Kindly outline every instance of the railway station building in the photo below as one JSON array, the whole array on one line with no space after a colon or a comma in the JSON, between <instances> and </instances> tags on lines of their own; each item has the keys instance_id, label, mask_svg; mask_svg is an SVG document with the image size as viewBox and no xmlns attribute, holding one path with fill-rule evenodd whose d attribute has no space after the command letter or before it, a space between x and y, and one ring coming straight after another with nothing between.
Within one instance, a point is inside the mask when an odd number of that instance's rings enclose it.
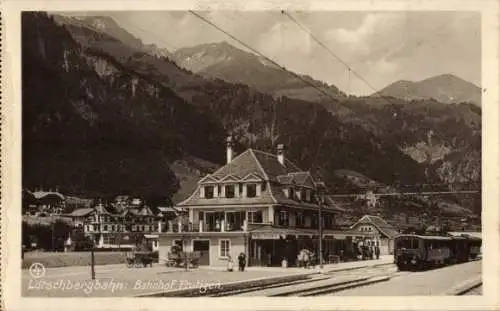
<instances>
[{"instance_id":1,"label":"railway station building","mask_svg":"<svg viewBox=\"0 0 500 311\"><path fill-rule=\"evenodd\" d=\"M165 260L173 245L179 245L185 252L200 252L199 265L225 266L229 257L236 259L240 253L245 253L249 266L279 266L285 258L290 266L294 266L300 249L307 248L318 254L319 224L319 210L321 205L323 236L323 254L327 261L329 255L352 251L353 241L356 237L368 236L368 234L357 230L336 230L335 220L337 214L345 211L328 200L324 200L317 194L325 185L314 179L310 172L302 170L286 158L284 146L279 144L275 154L249 149L234 157L231 137L228 137L226 148L226 164L214 172L199 180L196 188L188 198L178 204L176 208L188 210L187 221L170 222L164 232L159 235L159 260Z\"/></svg>"},{"instance_id":2,"label":"railway station building","mask_svg":"<svg viewBox=\"0 0 500 311\"><path fill-rule=\"evenodd\" d=\"M351 227L351 229L369 235L370 242L375 244L379 246L381 255L393 254L394 248L394 238L400 233L394 227L378 216L368 215L364 215L355 223Z\"/></svg>"}]
</instances>

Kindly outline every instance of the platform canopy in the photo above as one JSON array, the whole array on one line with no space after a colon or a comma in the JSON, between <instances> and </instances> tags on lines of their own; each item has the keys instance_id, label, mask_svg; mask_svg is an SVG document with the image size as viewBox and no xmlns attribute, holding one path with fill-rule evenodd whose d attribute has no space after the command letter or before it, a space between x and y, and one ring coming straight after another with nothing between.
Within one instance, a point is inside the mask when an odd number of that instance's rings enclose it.
<instances>
[{"instance_id":1,"label":"platform canopy","mask_svg":"<svg viewBox=\"0 0 500 311\"><path fill-rule=\"evenodd\" d=\"M254 240L274 240L285 239L289 236L293 236L297 239L308 238L312 238L317 239L319 235L318 230L313 229L291 228L285 228L275 227L268 225L253 229L249 233ZM357 238L362 238L371 237L371 235L356 231L343 231L323 230L323 238L343 240L347 239L348 237Z\"/></svg>"}]
</instances>

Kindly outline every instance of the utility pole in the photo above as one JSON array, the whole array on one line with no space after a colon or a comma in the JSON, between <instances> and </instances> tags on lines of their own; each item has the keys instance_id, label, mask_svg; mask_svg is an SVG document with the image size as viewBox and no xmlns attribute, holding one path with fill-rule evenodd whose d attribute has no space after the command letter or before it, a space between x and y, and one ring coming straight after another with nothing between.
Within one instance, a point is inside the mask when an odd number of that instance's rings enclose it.
<instances>
[{"instance_id":1,"label":"utility pole","mask_svg":"<svg viewBox=\"0 0 500 311\"><path fill-rule=\"evenodd\" d=\"M91 251L91 279L94 280L95 280L95 260L94 249L95 241L93 240Z\"/></svg>"},{"instance_id":2,"label":"utility pole","mask_svg":"<svg viewBox=\"0 0 500 311\"><path fill-rule=\"evenodd\" d=\"M93 235L90 235L92 241L90 250L91 260L91 279L94 280L95 280L95 256L94 252L95 244L95 240ZM85 227L90 226L87 218L84 223L84 238L86 238L85 233ZM92 225L93 227L93 224Z\"/></svg>"},{"instance_id":3,"label":"utility pole","mask_svg":"<svg viewBox=\"0 0 500 311\"><path fill-rule=\"evenodd\" d=\"M318 207L318 226L319 232L318 236L319 236L318 241L319 247L319 264L320 268L323 268L323 244L322 240L323 234L322 213L323 197L321 191L321 186L317 188L318 194L318 198L319 202Z\"/></svg>"},{"instance_id":4,"label":"utility pole","mask_svg":"<svg viewBox=\"0 0 500 311\"><path fill-rule=\"evenodd\" d=\"M185 271L187 272L189 268L188 265L188 253L185 246L187 245L187 239L186 235L183 235L182 238L182 244L183 252L182 252L184 256L184 261Z\"/></svg>"},{"instance_id":5,"label":"utility pole","mask_svg":"<svg viewBox=\"0 0 500 311\"><path fill-rule=\"evenodd\" d=\"M55 236L54 232L55 222L54 218L52 216L51 223L51 249L53 253L55 249L54 246L54 240Z\"/></svg>"}]
</instances>

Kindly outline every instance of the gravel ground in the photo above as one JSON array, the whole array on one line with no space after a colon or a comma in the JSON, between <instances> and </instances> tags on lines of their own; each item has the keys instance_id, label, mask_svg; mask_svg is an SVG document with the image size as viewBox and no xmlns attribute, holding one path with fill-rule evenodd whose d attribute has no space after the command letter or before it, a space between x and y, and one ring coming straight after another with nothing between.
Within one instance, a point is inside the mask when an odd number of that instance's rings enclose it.
<instances>
[{"instance_id":1,"label":"gravel ground","mask_svg":"<svg viewBox=\"0 0 500 311\"><path fill-rule=\"evenodd\" d=\"M338 296L398 296L421 295L440 295L447 290L451 288L455 285L482 274L481 273L481 260L432 270L418 272L397 274L389 281L343 291L332 294Z\"/></svg>"}]
</instances>

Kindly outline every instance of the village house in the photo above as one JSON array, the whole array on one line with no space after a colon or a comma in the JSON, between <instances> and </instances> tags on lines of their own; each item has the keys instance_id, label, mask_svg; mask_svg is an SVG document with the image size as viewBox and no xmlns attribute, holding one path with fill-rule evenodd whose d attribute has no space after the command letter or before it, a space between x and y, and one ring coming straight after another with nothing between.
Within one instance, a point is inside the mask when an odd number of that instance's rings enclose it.
<instances>
[{"instance_id":1,"label":"village house","mask_svg":"<svg viewBox=\"0 0 500 311\"><path fill-rule=\"evenodd\" d=\"M308 172L300 169L285 157L284 145L278 145L276 155L250 148L235 157L233 153L232 140L230 136L227 141L226 164L214 172L199 180L197 187L187 199L179 203L176 207L188 210L188 223L170 221L167 232L160 233L160 260L165 260L173 245L178 245L186 252L199 252L200 256L199 265L226 265L229 257L235 258L241 253L246 253L248 265L281 265L282 260L286 259L289 265L294 265L299 251L305 247L317 253L319 232L318 228L319 210L321 201L324 255L337 254L342 250L348 252L352 247L352 239L357 235L363 237L363 233L336 230L335 222L336 214L345 211L327 200L323 201L318 193L324 186Z\"/></svg>"},{"instance_id":2,"label":"village house","mask_svg":"<svg viewBox=\"0 0 500 311\"><path fill-rule=\"evenodd\" d=\"M96 206L89 208L80 208L67 215L72 219L74 227L83 230L84 234L91 237L94 243L97 248L133 248L145 238L153 250L158 250L158 235L165 227L165 220L163 216L154 213L151 208L146 205L137 204L133 206L127 206L127 208L119 209L112 205L106 206L99 202Z\"/></svg>"},{"instance_id":3,"label":"village house","mask_svg":"<svg viewBox=\"0 0 500 311\"><path fill-rule=\"evenodd\" d=\"M379 246L381 252L379 253L382 255L392 254L394 249L394 237L398 235L399 233L392 225L388 224L385 220L378 216L365 215L350 227L352 228L350 229L367 234L368 234L373 243Z\"/></svg>"},{"instance_id":4,"label":"village house","mask_svg":"<svg viewBox=\"0 0 500 311\"><path fill-rule=\"evenodd\" d=\"M23 194L22 192L23 200L23 214L28 215L43 216L47 216L58 215L62 214L66 207L66 201L65 196L57 191L50 190L46 191L42 189L37 189L33 192L23 188Z\"/></svg>"}]
</instances>

